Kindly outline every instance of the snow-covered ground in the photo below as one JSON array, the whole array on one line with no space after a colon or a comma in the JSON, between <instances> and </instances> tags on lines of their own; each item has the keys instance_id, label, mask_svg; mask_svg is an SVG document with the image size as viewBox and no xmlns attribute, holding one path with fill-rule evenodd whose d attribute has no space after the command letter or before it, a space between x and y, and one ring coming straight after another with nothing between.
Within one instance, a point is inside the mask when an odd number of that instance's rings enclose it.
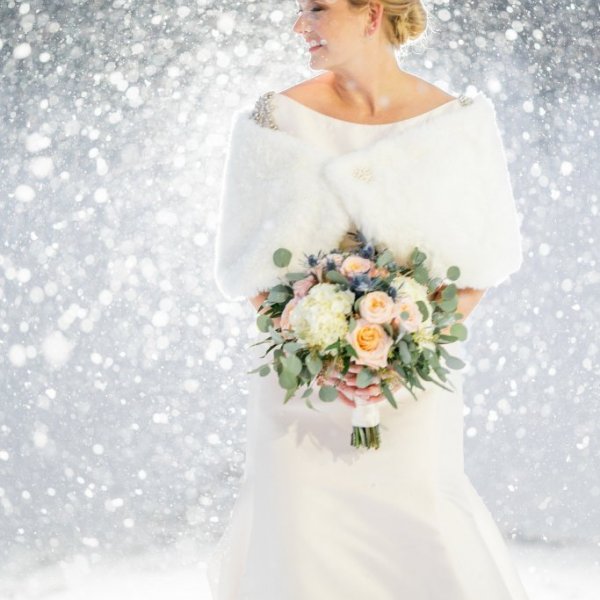
<instances>
[{"instance_id":1,"label":"snow-covered ground","mask_svg":"<svg viewBox=\"0 0 600 600\"><path fill-rule=\"evenodd\" d=\"M19 580L0 580L0 599L5 600L27 600L31 599L60 600L212 600L205 577L205 566L202 553L192 552L188 550L153 552L93 567L83 558L40 569ZM591 545L556 547L534 544L511 544L509 546L531 600L600 600L600 547Z\"/></svg>"}]
</instances>

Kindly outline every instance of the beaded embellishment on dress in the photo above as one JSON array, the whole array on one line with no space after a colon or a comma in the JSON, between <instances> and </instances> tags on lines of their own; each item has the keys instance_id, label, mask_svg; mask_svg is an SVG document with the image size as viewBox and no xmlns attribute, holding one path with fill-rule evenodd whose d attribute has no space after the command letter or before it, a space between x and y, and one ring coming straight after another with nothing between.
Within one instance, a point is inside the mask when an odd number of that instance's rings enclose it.
<instances>
[{"instance_id":1,"label":"beaded embellishment on dress","mask_svg":"<svg viewBox=\"0 0 600 600\"><path fill-rule=\"evenodd\" d=\"M253 110L250 116L253 119L262 127L267 127L271 129L278 129L273 117L273 106L272 99L275 92L273 91L268 91L260 96L256 102Z\"/></svg>"}]
</instances>

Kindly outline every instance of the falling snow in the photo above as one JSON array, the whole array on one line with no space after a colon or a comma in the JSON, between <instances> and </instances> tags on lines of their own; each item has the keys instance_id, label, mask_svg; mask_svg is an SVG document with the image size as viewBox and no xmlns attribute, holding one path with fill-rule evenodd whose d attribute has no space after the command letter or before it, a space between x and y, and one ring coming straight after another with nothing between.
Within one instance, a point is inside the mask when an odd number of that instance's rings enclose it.
<instances>
[{"instance_id":1,"label":"falling snow","mask_svg":"<svg viewBox=\"0 0 600 600\"><path fill-rule=\"evenodd\" d=\"M303 43L292 31L295 2L239 0L53 2L6 0L0 8L1 129L0 164L0 517L0 576L15 579L44 565L75 564L73 574L108 557L127 557L143 548L159 551L190 535L201 546L213 544L222 533L237 495L244 465L248 357L244 349L257 334L250 304L225 302L211 280L220 181L232 114L268 90L279 90L312 76ZM400 56L404 68L454 93L483 90L495 102L522 224L524 264L504 285L489 290L470 318L465 389L465 468L508 539L525 544L600 543L600 408L599 311L593 303L600 284L598 166L598 15L595 3L494 2L461 3L429 2L433 29L426 41Z\"/></svg>"}]
</instances>

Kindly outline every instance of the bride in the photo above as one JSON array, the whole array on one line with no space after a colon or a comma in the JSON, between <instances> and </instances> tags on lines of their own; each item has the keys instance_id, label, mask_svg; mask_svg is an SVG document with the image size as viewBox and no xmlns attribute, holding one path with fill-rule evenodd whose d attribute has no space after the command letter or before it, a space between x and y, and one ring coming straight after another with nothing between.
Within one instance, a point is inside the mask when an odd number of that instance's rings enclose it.
<instances>
[{"instance_id":1,"label":"bride","mask_svg":"<svg viewBox=\"0 0 600 600\"><path fill-rule=\"evenodd\" d=\"M283 246L296 257L352 245L356 229L389 248L402 263L417 244L427 255L426 265L431 275L443 277L449 265L460 266L458 312L466 319L490 287L498 285L519 269L522 261L520 233L508 170L492 101L484 93L454 96L398 67L395 50L424 33L427 12L419 0L300 0L294 30L305 41L311 67L324 72L281 92L262 93L252 110L244 109L233 115L216 241L215 281L227 299L248 299L257 311L284 271L272 263L272 252ZM526 600L526 593L496 523L464 471L462 371L451 372L452 392L432 384L417 392L418 402L403 387L394 393L399 408L387 404L377 383L360 389L353 371L335 374L326 383L337 386L339 402L321 403L316 398L310 411L298 397L283 405L284 392L273 374L250 377L245 474L230 522L208 562L208 576L214 600ZM381 405L384 443L378 450L354 449L348 444L349 409L359 397ZM264 362L255 346L249 349L252 366ZM447 349L460 354L464 350L457 340Z\"/></svg>"}]
</instances>

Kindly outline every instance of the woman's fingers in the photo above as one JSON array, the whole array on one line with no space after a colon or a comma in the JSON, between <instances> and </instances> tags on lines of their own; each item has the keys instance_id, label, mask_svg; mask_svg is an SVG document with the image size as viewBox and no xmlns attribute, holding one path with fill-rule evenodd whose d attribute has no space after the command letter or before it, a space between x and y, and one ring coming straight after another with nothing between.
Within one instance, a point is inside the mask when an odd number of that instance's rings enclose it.
<instances>
[{"instance_id":1,"label":"woman's fingers","mask_svg":"<svg viewBox=\"0 0 600 600\"><path fill-rule=\"evenodd\" d=\"M347 405L353 408L356 406L356 403L352 400L342 391L338 389L338 398Z\"/></svg>"}]
</instances>

